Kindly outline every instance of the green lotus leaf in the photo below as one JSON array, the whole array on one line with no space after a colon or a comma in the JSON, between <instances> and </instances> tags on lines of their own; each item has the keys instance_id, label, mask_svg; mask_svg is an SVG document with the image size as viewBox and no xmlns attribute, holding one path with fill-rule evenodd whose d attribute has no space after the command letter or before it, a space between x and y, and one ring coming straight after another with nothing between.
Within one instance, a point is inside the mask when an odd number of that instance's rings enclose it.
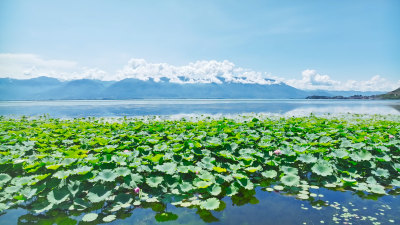
<instances>
[{"instance_id":1,"label":"green lotus leaf","mask_svg":"<svg viewBox=\"0 0 400 225\"><path fill-rule=\"evenodd\" d=\"M210 198L205 201L202 201L200 204L200 208L207 210L213 210L218 209L219 205L220 205L220 201L216 198Z\"/></svg>"},{"instance_id":2,"label":"green lotus leaf","mask_svg":"<svg viewBox=\"0 0 400 225\"><path fill-rule=\"evenodd\" d=\"M298 169L296 168L284 166L282 166L281 169L285 174L294 174L294 175L298 174Z\"/></svg>"},{"instance_id":3,"label":"green lotus leaf","mask_svg":"<svg viewBox=\"0 0 400 225\"><path fill-rule=\"evenodd\" d=\"M215 177L210 173L206 171L205 171L201 173L197 176L201 179L207 181L214 181L215 179Z\"/></svg>"},{"instance_id":4,"label":"green lotus leaf","mask_svg":"<svg viewBox=\"0 0 400 225\"><path fill-rule=\"evenodd\" d=\"M167 174L173 175L175 173L177 165L174 163L165 163L161 165L157 165L155 168L158 170Z\"/></svg>"},{"instance_id":5,"label":"green lotus leaf","mask_svg":"<svg viewBox=\"0 0 400 225\"><path fill-rule=\"evenodd\" d=\"M300 177L296 175L288 174L290 175L286 175L281 178L281 181L284 185L289 186L296 186L298 185L300 181Z\"/></svg>"},{"instance_id":6,"label":"green lotus leaf","mask_svg":"<svg viewBox=\"0 0 400 225\"><path fill-rule=\"evenodd\" d=\"M223 145L222 144L222 143L221 139L214 137L211 138L207 140L207 145L211 147L215 147Z\"/></svg>"},{"instance_id":7,"label":"green lotus leaf","mask_svg":"<svg viewBox=\"0 0 400 225\"><path fill-rule=\"evenodd\" d=\"M331 154L333 156L337 158L344 158L348 156L349 155L347 151L344 149L336 149L338 150L334 150Z\"/></svg>"},{"instance_id":8,"label":"green lotus leaf","mask_svg":"<svg viewBox=\"0 0 400 225\"><path fill-rule=\"evenodd\" d=\"M377 170L370 172L373 174L380 177L388 178L390 175L388 170L380 168L376 169Z\"/></svg>"},{"instance_id":9,"label":"green lotus leaf","mask_svg":"<svg viewBox=\"0 0 400 225\"><path fill-rule=\"evenodd\" d=\"M116 219L116 215L109 215L105 217L102 219L104 222L110 222L115 220Z\"/></svg>"},{"instance_id":10,"label":"green lotus leaf","mask_svg":"<svg viewBox=\"0 0 400 225\"><path fill-rule=\"evenodd\" d=\"M146 178L146 183L151 187L157 187L164 179L165 178L159 176L157 177L152 177Z\"/></svg>"},{"instance_id":11,"label":"green lotus leaf","mask_svg":"<svg viewBox=\"0 0 400 225\"><path fill-rule=\"evenodd\" d=\"M266 178L275 178L277 176L277 172L273 170L268 170L270 171L265 171L261 173L262 176Z\"/></svg>"},{"instance_id":12,"label":"green lotus leaf","mask_svg":"<svg viewBox=\"0 0 400 225\"><path fill-rule=\"evenodd\" d=\"M36 213L41 213L48 210L52 209L54 205L46 200L41 200L43 201L37 201L32 204L32 210Z\"/></svg>"},{"instance_id":13,"label":"green lotus leaf","mask_svg":"<svg viewBox=\"0 0 400 225\"><path fill-rule=\"evenodd\" d=\"M212 190L211 188L210 194L214 195L215 196L219 195L220 194L222 189L221 188L219 185L213 185Z\"/></svg>"},{"instance_id":14,"label":"green lotus leaf","mask_svg":"<svg viewBox=\"0 0 400 225\"><path fill-rule=\"evenodd\" d=\"M24 196L25 198L29 200L30 199L35 196L35 195L37 191L37 189L36 188L32 189L31 187L27 187L25 188L21 190L20 189L20 194Z\"/></svg>"},{"instance_id":15,"label":"green lotus leaf","mask_svg":"<svg viewBox=\"0 0 400 225\"><path fill-rule=\"evenodd\" d=\"M373 157L371 153L365 150L361 150L359 151L358 151L354 153L350 154L350 158L355 161L357 162L360 161L367 161L371 159Z\"/></svg>"},{"instance_id":16,"label":"green lotus leaf","mask_svg":"<svg viewBox=\"0 0 400 225\"><path fill-rule=\"evenodd\" d=\"M216 167L214 165L213 170L219 173L222 173L228 171L224 168L218 167Z\"/></svg>"},{"instance_id":17,"label":"green lotus leaf","mask_svg":"<svg viewBox=\"0 0 400 225\"><path fill-rule=\"evenodd\" d=\"M333 138L326 136L324 136L320 138L319 142L322 143L326 143L331 141L332 139Z\"/></svg>"},{"instance_id":18,"label":"green lotus leaf","mask_svg":"<svg viewBox=\"0 0 400 225\"><path fill-rule=\"evenodd\" d=\"M75 162L77 159L71 158L68 158L64 159L61 163L62 165L67 166L68 166Z\"/></svg>"},{"instance_id":19,"label":"green lotus leaf","mask_svg":"<svg viewBox=\"0 0 400 225\"><path fill-rule=\"evenodd\" d=\"M256 167L249 167L245 169L247 171L251 173L253 173L263 168L260 166Z\"/></svg>"},{"instance_id":20,"label":"green lotus leaf","mask_svg":"<svg viewBox=\"0 0 400 225\"><path fill-rule=\"evenodd\" d=\"M70 171L69 171L59 170L61 171L57 171L54 175L53 173L53 177L60 179L65 179L70 175Z\"/></svg>"},{"instance_id":21,"label":"green lotus leaf","mask_svg":"<svg viewBox=\"0 0 400 225\"><path fill-rule=\"evenodd\" d=\"M393 168L399 172L400 172L400 163L395 163L393 166ZM0 179L1 180L1 177ZM2 181L0 181L0 182L1 182Z\"/></svg>"},{"instance_id":22,"label":"green lotus leaf","mask_svg":"<svg viewBox=\"0 0 400 225\"><path fill-rule=\"evenodd\" d=\"M197 181L199 182L194 182L194 185L199 188L205 188L209 187L212 183L213 182L205 181Z\"/></svg>"},{"instance_id":23,"label":"green lotus leaf","mask_svg":"<svg viewBox=\"0 0 400 225\"><path fill-rule=\"evenodd\" d=\"M115 198L114 201L115 202L118 204L126 204L130 203L133 199L132 200L131 195L123 193L118 194Z\"/></svg>"},{"instance_id":24,"label":"green lotus leaf","mask_svg":"<svg viewBox=\"0 0 400 225\"><path fill-rule=\"evenodd\" d=\"M80 186L81 182L79 181L70 181L70 182L67 187L71 194L74 196L77 194L80 189Z\"/></svg>"},{"instance_id":25,"label":"green lotus leaf","mask_svg":"<svg viewBox=\"0 0 400 225\"><path fill-rule=\"evenodd\" d=\"M253 149L246 148L248 149L241 149L238 151L240 155L251 155L256 153L257 152Z\"/></svg>"},{"instance_id":26,"label":"green lotus leaf","mask_svg":"<svg viewBox=\"0 0 400 225\"><path fill-rule=\"evenodd\" d=\"M48 193L47 198L50 203L55 204L59 204L67 200L69 196L69 190L65 187L64 187L60 189L54 189Z\"/></svg>"},{"instance_id":27,"label":"green lotus leaf","mask_svg":"<svg viewBox=\"0 0 400 225\"><path fill-rule=\"evenodd\" d=\"M77 168L73 170L73 173L76 174L83 175L89 172L93 169L93 167L87 166L84 166Z\"/></svg>"},{"instance_id":28,"label":"green lotus leaf","mask_svg":"<svg viewBox=\"0 0 400 225\"><path fill-rule=\"evenodd\" d=\"M4 189L4 192L7 193L11 194L19 192L19 190L23 187L19 185L15 185L17 186L9 186Z\"/></svg>"},{"instance_id":29,"label":"green lotus leaf","mask_svg":"<svg viewBox=\"0 0 400 225\"><path fill-rule=\"evenodd\" d=\"M112 191L107 189L104 185L98 185L90 189L86 197L93 203L95 203L100 202L105 200L111 195Z\"/></svg>"},{"instance_id":30,"label":"green lotus leaf","mask_svg":"<svg viewBox=\"0 0 400 225\"><path fill-rule=\"evenodd\" d=\"M183 182L180 186L180 187L183 192L187 192L193 189L193 187L190 183L186 182Z\"/></svg>"},{"instance_id":31,"label":"green lotus leaf","mask_svg":"<svg viewBox=\"0 0 400 225\"><path fill-rule=\"evenodd\" d=\"M178 166L177 169L178 172L183 173L188 173L189 171L189 167L187 166Z\"/></svg>"},{"instance_id":32,"label":"green lotus leaf","mask_svg":"<svg viewBox=\"0 0 400 225\"><path fill-rule=\"evenodd\" d=\"M400 187L400 180L393 180L391 184L393 186Z\"/></svg>"},{"instance_id":33,"label":"green lotus leaf","mask_svg":"<svg viewBox=\"0 0 400 225\"><path fill-rule=\"evenodd\" d=\"M329 164L322 161L315 164L311 169L313 172L321 176L328 176L333 174L333 170L332 168Z\"/></svg>"},{"instance_id":34,"label":"green lotus leaf","mask_svg":"<svg viewBox=\"0 0 400 225\"><path fill-rule=\"evenodd\" d=\"M94 221L98 218L98 214L94 213L87 213L89 214L85 214L82 219L82 221L86 222L90 222Z\"/></svg>"},{"instance_id":35,"label":"green lotus leaf","mask_svg":"<svg viewBox=\"0 0 400 225\"><path fill-rule=\"evenodd\" d=\"M370 184L368 185L369 187L371 192L373 193L385 195L386 194L385 190L383 186L378 184Z\"/></svg>"},{"instance_id":36,"label":"green lotus leaf","mask_svg":"<svg viewBox=\"0 0 400 225\"><path fill-rule=\"evenodd\" d=\"M298 160L304 163L313 163L317 162L317 158L315 157L311 154L304 154L300 155L298 158L297 156L297 160Z\"/></svg>"},{"instance_id":37,"label":"green lotus leaf","mask_svg":"<svg viewBox=\"0 0 400 225\"><path fill-rule=\"evenodd\" d=\"M156 221L159 222L173 221L178 219L178 215L174 214L170 212L164 212L160 213L157 213L155 216Z\"/></svg>"},{"instance_id":38,"label":"green lotus leaf","mask_svg":"<svg viewBox=\"0 0 400 225\"><path fill-rule=\"evenodd\" d=\"M233 196L237 194L239 190L239 189L233 182L226 190L226 195L229 196Z\"/></svg>"},{"instance_id":39,"label":"green lotus leaf","mask_svg":"<svg viewBox=\"0 0 400 225\"><path fill-rule=\"evenodd\" d=\"M0 213L8 209L9 207L7 204L1 203L0 204Z\"/></svg>"},{"instance_id":40,"label":"green lotus leaf","mask_svg":"<svg viewBox=\"0 0 400 225\"><path fill-rule=\"evenodd\" d=\"M6 183L12 179L11 176L10 176L7 174L1 173L0 176L0 187L1 187Z\"/></svg>"},{"instance_id":41,"label":"green lotus leaf","mask_svg":"<svg viewBox=\"0 0 400 225\"><path fill-rule=\"evenodd\" d=\"M364 147L365 147L365 143L359 142L361 143L358 143L352 144L352 148L356 149L360 149Z\"/></svg>"},{"instance_id":42,"label":"green lotus leaf","mask_svg":"<svg viewBox=\"0 0 400 225\"><path fill-rule=\"evenodd\" d=\"M131 172L131 170L125 167L119 167L115 169L115 173L119 176L123 176L124 177L130 174Z\"/></svg>"},{"instance_id":43,"label":"green lotus leaf","mask_svg":"<svg viewBox=\"0 0 400 225\"><path fill-rule=\"evenodd\" d=\"M254 188L254 184L249 180L251 179L245 178L241 178L243 179L239 179L237 180L239 184L243 187L248 190L252 190Z\"/></svg>"},{"instance_id":44,"label":"green lotus leaf","mask_svg":"<svg viewBox=\"0 0 400 225\"><path fill-rule=\"evenodd\" d=\"M97 176L96 178L99 180L105 181L108 182L114 181L118 176L119 175L114 172L114 171L109 169L105 169L105 170L100 171Z\"/></svg>"}]
</instances>

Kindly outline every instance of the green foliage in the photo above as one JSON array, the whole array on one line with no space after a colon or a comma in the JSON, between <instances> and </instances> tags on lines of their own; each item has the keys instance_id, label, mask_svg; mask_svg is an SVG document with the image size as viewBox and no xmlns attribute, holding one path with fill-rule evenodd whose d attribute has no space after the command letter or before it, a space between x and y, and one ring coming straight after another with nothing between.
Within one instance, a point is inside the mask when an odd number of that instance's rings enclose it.
<instances>
[{"instance_id":1,"label":"green foliage","mask_svg":"<svg viewBox=\"0 0 400 225\"><path fill-rule=\"evenodd\" d=\"M299 117L255 119L251 118L207 120L152 120L120 118L115 121L97 118L77 119L70 120L47 118L12 119L0 117L0 175L0 212L23 205L32 213L45 213L52 210L67 212L70 216L87 213L81 220L86 222L95 221L111 222L132 206L146 206L157 204L175 203L179 206L198 208L200 217L212 222L216 220L208 210L216 210L224 204L219 200L228 195L235 203L256 202L251 194L244 199L243 194L252 193L259 185L269 191L282 191L303 200L311 201L308 184L340 190L351 190L358 194L380 196L391 193L391 189L399 188L400 158L400 140L397 134L400 129L400 121L397 117L391 120L375 116L368 119L358 116L339 118L310 117ZM177 215L166 212L164 207L158 207L156 221L177 220ZM273 153L279 149L281 154Z\"/></svg>"}]
</instances>

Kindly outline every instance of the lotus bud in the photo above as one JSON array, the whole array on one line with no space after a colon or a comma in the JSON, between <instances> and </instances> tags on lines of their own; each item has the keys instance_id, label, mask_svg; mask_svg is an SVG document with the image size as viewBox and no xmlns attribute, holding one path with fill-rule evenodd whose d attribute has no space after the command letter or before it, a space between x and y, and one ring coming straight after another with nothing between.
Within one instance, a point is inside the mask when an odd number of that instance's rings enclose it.
<instances>
[{"instance_id":1,"label":"lotus bud","mask_svg":"<svg viewBox=\"0 0 400 225\"><path fill-rule=\"evenodd\" d=\"M389 139L390 139L395 137L393 135L389 135Z\"/></svg>"},{"instance_id":2,"label":"lotus bud","mask_svg":"<svg viewBox=\"0 0 400 225\"><path fill-rule=\"evenodd\" d=\"M194 173L197 175L200 173L197 171Z\"/></svg>"},{"instance_id":3,"label":"lotus bud","mask_svg":"<svg viewBox=\"0 0 400 225\"><path fill-rule=\"evenodd\" d=\"M129 153L129 150L125 150L122 152L126 153Z\"/></svg>"},{"instance_id":4,"label":"lotus bud","mask_svg":"<svg viewBox=\"0 0 400 225\"><path fill-rule=\"evenodd\" d=\"M137 187L134 189L135 193L139 193L140 192L140 188L138 187Z\"/></svg>"}]
</instances>

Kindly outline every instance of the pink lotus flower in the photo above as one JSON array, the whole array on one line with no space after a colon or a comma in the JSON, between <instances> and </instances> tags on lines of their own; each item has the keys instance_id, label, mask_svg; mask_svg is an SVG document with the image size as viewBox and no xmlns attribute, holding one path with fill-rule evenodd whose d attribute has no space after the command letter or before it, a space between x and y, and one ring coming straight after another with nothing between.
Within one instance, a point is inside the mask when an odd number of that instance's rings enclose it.
<instances>
[{"instance_id":1,"label":"pink lotus flower","mask_svg":"<svg viewBox=\"0 0 400 225\"><path fill-rule=\"evenodd\" d=\"M139 193L140 192L140 188L138 187L137 187L134 189L135 193Z\"/></svg>"},{"instance_id":2,"label":"pink lotus flower","mask_svg":"<svg viewBox=\"0 0 400 225\"><path fill-rule=\"evenodd\" d=\"M129 153L129 150L125 150L122 152L126 153Z\"/></svg>"},{"instance_id":3,"label":"pink lotus flower","mask_svg":"<svg viewBox=\"0 0 400 225\"><path fill-rule=\"evenodd\" d=\"M282 153L280 149L278 149L273 152L275 155L281 155Z\"/></svg>"},{"instance_id":4,"label":"pink lotus flower","mask_svg":"<svg viewBox=\"0 0 400 225\"><path fill-rule=\"evenodd\" d=\"M199 173L198 171L195 172L197 176Z\"/></svg>"},{"instance_id":5,"label":"pink lotus flower","mask_svg":"<svg viewBox=\"0 0 400 225\"><path fill-rule=\"evenodd\" d=\"M364 136L364 139L367 140L369 138L366 136Z\"/></svg>"},{"instance_id":6,"label":"pink lotus flower","mask_svg":"<svg viewBox=\"0 0 400 225\"><path fill-rule=\"evenodd\" d=\"M390 139L395 137L393 135L389 135L389 139Z\"/></svg>"}]
</instances>

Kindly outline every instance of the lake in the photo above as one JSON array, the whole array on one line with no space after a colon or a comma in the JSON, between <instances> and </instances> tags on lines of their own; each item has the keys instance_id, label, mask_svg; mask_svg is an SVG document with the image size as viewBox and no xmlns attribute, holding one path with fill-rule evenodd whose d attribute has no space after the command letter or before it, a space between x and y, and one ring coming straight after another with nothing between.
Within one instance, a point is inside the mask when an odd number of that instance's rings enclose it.
<instances>
[{"instance_id":1,"label":"lake","mask_svg":"<svg viewBox=\"0 0 400 225\"><path fill-rule=\"evenodd\" d=\"M65 117L69 118L78 117L121 117L125 116L130 117L134 116L157 115L202 114L229 114L260 113L273 114L289 116L298 116L307 115L311 113L318 114L341 114L346 113L369 114L380 114L385 115L389 114L400 115L400 101L350 100L275 100L253 99L249 100L241 99L166 99L161 100L155 99L153 100L76 100L54 101L0 101L0 115L9 116L35 116L47 114L53 117Z\"/></svg>"},{"instance_id":2,"label":"lake","mask_svg":"<svg viewBox=\"0 0 400 225\"><path fill-rule=\"evenodd\" d=\"M182 208L167 204L167 212L178 216L173 221L166 221L161 224L267 224L400 224L400 202L398 189L389 195L381 196L370 196L348 191L334 191L322 188L313 188L313 198L301 200L287 193L277 190L269 190L259 187L253 192L247 192L233 199L227 197L223 198L224 206L221 210L211 212L194 208ZM113 100L95 101L88 100L54 101L0 101L0 115L14 117L25 116L40 116L46 114L52 117L66 118L83 117L129 117L153 115L171 116L176 115L197 115L202 114L219 115L255 113L288 116L300 116L312 114L323 115L327 114L338 115L349 113L363 114L400 115L400 101L342 100L267 100L187 99L182 100L170 99L163 100ZM9 210L0 214L0 225L21 224L98 224L79 222L83 215L70 214L67 210L54 211L37 216L23 207ZM115 220L106 224L160 224L157 218L157 210L147 207L129 207L118 212ZM100 213L101 209L97 209L93 212Z\"/></svg>"}]
</instances>

